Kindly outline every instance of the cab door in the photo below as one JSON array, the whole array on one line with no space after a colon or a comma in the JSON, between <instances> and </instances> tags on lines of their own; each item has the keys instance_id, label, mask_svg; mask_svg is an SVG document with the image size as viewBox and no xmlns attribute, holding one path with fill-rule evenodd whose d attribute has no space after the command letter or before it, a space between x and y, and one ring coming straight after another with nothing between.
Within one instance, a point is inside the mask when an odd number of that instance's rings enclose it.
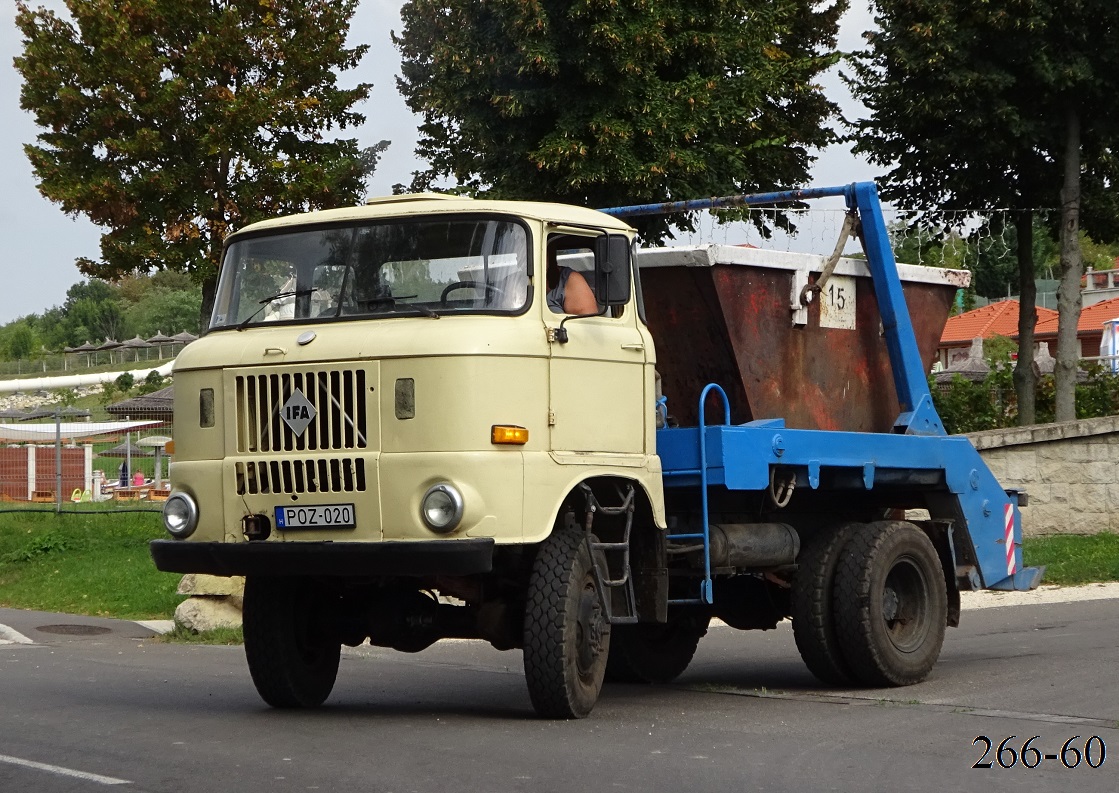
<instances>
[{"instance_id":1,"label":"cab door","mask_svg":"<svg viewBox=\"0 0 1119 793\"><path fill-rule=\"evenodd\" d=\"M550 340L556 338L562 321L567 341L550 341L550 403L551 447L554 452L623 454L644 457L647 451L647 428L653 419L653 381L651 357L652 347L643 325L638 320L633 298L628 305L608 308L605 315L564 320L565 315L551 311L545 303L543 310ZM584 254L582 270L586 271L587 258Z\"/></svg>"}]
</instances>

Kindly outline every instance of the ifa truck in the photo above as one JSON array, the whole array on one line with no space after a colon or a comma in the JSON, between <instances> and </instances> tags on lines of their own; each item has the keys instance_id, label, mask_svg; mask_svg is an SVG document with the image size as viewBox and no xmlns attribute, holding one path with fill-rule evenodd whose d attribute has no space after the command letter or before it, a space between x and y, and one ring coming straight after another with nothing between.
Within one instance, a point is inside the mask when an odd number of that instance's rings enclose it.
<instances>
[{"instance_id":1,"label":"ifa truck","mask_svg":"<svg viewBox=\"0 0 1119 793\"><path fill-rule=\"evenodd\" d=\"M1043 570L1022 567L1020 511L1026 494L1002 489L967 438L946 436L925 377L956 291L967 284L966 272L895 264L875 186L856 185L607 210L417 193L256 223L227 238L209 330L180 354L174 366L174 458L163 520L169 536L150 545L160 571L245 577L242 624L249 671L262 700L278 708L318 707L335 684L341 647L365 643L415 653L447 637L485 640L501 650L521 650L531 705L545 718L579 718L591 713L605 681L664 683L683 673L712 622L744 630L773 628L788 619L808 670L830 686L902 686L926 679L939 656L947 627L959 624L961 590L1034 588ZM716 244L639 250L627 216L802 201L831 196L845 199L843 231L830 257ZM567 314L552 281L579 281L593 292L596 312ZM847 237L861 241L863 257L842 257Z\"/></svg>"}]
</instances>

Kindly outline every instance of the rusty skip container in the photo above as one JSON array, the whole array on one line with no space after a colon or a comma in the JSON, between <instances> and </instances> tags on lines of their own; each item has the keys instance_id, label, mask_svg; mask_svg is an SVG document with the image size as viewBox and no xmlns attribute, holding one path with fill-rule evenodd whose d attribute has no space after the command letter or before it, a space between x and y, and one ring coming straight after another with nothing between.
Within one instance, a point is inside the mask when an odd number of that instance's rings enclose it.
<instances>
[{"instance_id":1,"label":"rusty skip container","mask_svg":"<svg viewBox=\"0 0 1119 793\"><path fill-rule=\"evenodd\" d=\"M658 365L669 414L684 427L698 424L697 398L706 383L722 384L730 398L732 423L784 417L787 427L889 433L900 410L869 268L862 259L840 258L822 292L805 307L800 300L804 286L816 282L825 266L826 256L729 245L709 244L698 246L645 249L638 256L646 319L656 343ZM956 291L971 283L968 271L900 264L898 268L920 355L926 369L931 367Z\"/></svg>"}]
</instances>

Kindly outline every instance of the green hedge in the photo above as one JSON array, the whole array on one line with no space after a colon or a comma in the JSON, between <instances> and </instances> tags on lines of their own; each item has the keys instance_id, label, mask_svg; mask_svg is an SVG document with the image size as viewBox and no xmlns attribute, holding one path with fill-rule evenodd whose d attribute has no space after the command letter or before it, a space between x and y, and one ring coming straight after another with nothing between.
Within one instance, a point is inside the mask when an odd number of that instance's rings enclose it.
<instances>
[{"instance_id":1,"label":"green hedge","mask_svg":"<svg viewBox=\"0 0 1119 793\"><path fill-rule=\"evenodd\" d=\"M934 404L948 432L954 434L1017 426L1018 410L1011 366L999 366L981 381L972 381L956 374L947 386L937 384L931 375L929 382ZM1099 364L1091 364L1084 372L1084 376L1076 388L1076 402L1077 418L1091 418L1119 414L1119 375L1112 373ZM1055 391L1053 375L1046 375L1040 379L1036 392L1036 423L1047 423L1055 421Z\"/></svg>"}]
</instances>

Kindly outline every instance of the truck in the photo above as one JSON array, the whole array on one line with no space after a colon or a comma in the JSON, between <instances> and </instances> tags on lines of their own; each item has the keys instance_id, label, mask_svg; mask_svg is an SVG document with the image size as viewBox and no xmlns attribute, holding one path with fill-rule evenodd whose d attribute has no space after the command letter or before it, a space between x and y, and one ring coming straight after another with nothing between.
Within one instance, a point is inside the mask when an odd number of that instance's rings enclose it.
<instances>
[{"instance_id":1,"label":"truck","mask_svg":"<svg viewBox=\"0 0 1119 793\"><path fill-rule=\"evenodd\" d=\"M740 630L771 629L788 619L807 669L827 685L902 686L925 680L940 654L947 627L959 624L961 590L1036 588L1044 570L1021 564L1021 510L1027 494L1003 489L966 438L947 435L932 403L926 373L963 272L895 264L875 185L869 183L608 210L422 193L374 199L364 205L266 220L232 233L225 245L210 327L174 363L173 461L162 521L170 537L151 542L151 556L160 571L245 577L243 623L247 665L261 699L275 708L319 707L335 685L342 645L370 644L415 653L444 638L482 639L502 650L520 649L531 706L544 718L581 718L591 713L605 681L665 683L684 672L713 619ZM628 216L808 201L841 196L847 208L835 252L822 256L719 245L639 249ZM583 275L600 309L593 314L566 315L547 299L548 280L561 267ZM851 237L861 240L865 259L840 255Z\"/></svg>"}]
</instances>

